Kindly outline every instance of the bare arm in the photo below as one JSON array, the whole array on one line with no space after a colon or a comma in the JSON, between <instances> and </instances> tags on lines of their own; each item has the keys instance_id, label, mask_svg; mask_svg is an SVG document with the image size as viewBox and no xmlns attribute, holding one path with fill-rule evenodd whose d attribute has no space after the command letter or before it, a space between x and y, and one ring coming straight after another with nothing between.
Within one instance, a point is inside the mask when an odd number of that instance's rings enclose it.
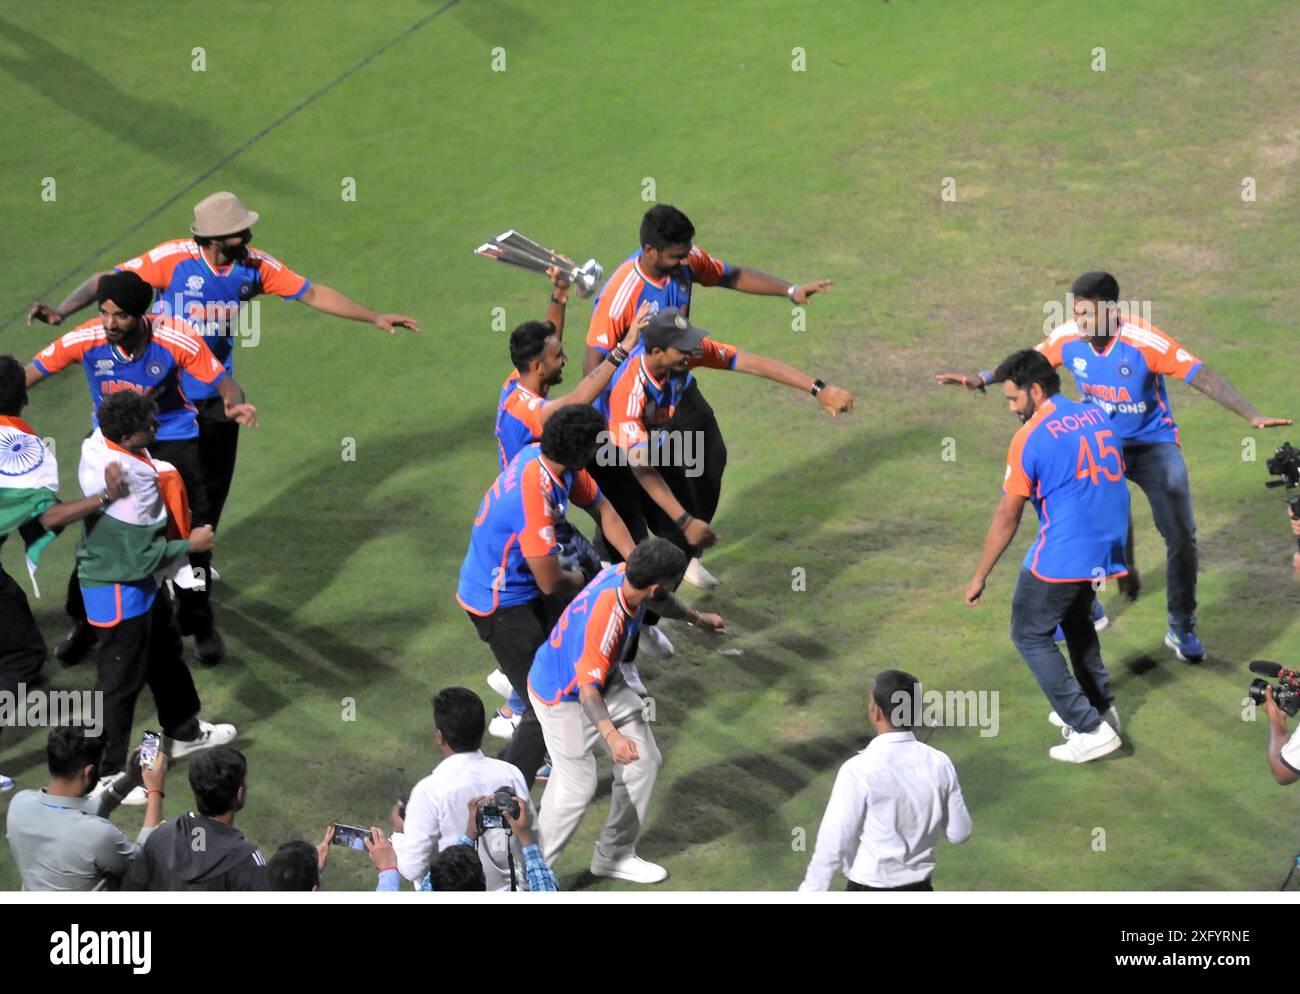
<instances>
[{"instance_id":1,"label":"bare arm","mask_svg":"<svg viewBox=\"0 0 1300 994\"><path fill-rule=\"evenodd\" d=\"M734 267L718 284L734 290L755 295L788 296L793 303L802 304L817 293L826 291L833 285L832 281L824 279L801 285L749 268Z\"/></svg>"},{"instance_id":2,"label":"bare arm","mask_svg":"<svg viewBox=\"0 0 1300 994\"><path fill-rule=\"evenodd\" d=\"M403 315L378 313L352 300L338 291L321 283L313 283L299 300L322 312L352 320L373 324L391 333L399 326L413 331L419 331L419 325L411 318Z\"/></svg>"},{"instance_id":3,"label":"bare arm","mask_svg":"<svg viewBox=\"0 0 1300 994\"><path fill-rule=\"evenodd\" d=\"M1021 519L1026 498L1010 493L1003 495L989 525L980 561L966 591L966 603L973 605L978 603L988 576L1014 537Z\"/></svg>"},{"instance_id":4,"label":"bare arm","mask_svg":"<svg viewBox=\"0 0 1300 994\"><path fill-rule=\"evenodd\" d=\"M626 361L626 356L637 344L641 332L650 319L650 305L647 301L640 306L630 326L618 343L621 353L616 350L603 354L595 349L588 349L588 354L594 352L597 356L597 365L588 371L577 387L566 396L548 401L544 404L540 413L540 421L544 424L552 414L568 404L592 404L607 387L621 362ZM622 356L616 363L609 358L614 355Z\"/></svg>"},{"instance_id":5,"label":"bare arm","mask_svg":"<svg viewBox=\"0 0 1300 994\"><path fill-rule=\"evenodd\" d=\"M1261 416L1257 410L1218 372L1203 364L1189 382L1191 386L1251 423L1253 427L1262 428L1290 425L1292 420Z\"/></svg>"},{"instance_id":6,"label":"bare arm","mask_svg":"<svg viewBox=\"0 0 1300 994\"><path fill-rule=\"evenodd\" d=\"M47 377L36 367L35 363L30 363L25 366L26 385L29 389Z\"/></svg>"},{"instance_id":7,"label":"bare arm","mask_svg":"<svg viewBox=\"0 0 1300 994\"><path fill-rule=\"evenodd\" d=\"M588 717L609 746L615 763L625 764L639 758L635 744L620 733L612 721L602 693L594 684L582 684L579 691L580 703Z\"/></svg>"},{"instance_id":8,"label":"bare arm","mask_svg":"<svg viewBox=\"0 0 1300 994\"><path fill-rule=\"evenodd\" d=\"M54 309L40 302L34 302L27 315L27 325L36 320L55 325L62 323L64 319L82 309L95 300L99 280L106 275L111 275L115 270L107 270L94 273L79 285Z\"/></svg>"},{"instance_id":9,"label":"bare arm","mask_svg":"<svg viewBox=\"0 0 1300 994\"><path fill-rule=\"evenodd\" d=\"M751 374L807 392L811 391L816 382L815 378L783 362L746 351L737 351L734 367L735 371ZM836 386L826 385L816 396L822 407L834 416L852 409L853 396L845 390Z\"/></svg>"},{"instance_id":10,"label":"bare arm","mask_svg":"<svg viewBox=\"0 0 1300 994\"><path fill-rule=\"evenodd\" d=\"M548 596L555 593L563 593L573 596L580 592L585 584L583 575L580 571L563 569L556 555L538 557L526 557L526 561L542 593Z\"/></svg>"},{"instance_id":11,"label":"bare arm","mask_svg":"<svg viewBox=\"0 0 1300 994\"><path fill-rule=\"evenodd\" d=\"M1266 693L1266 711L1269 721L1270 735L1268 754L1270 769L1277 783L1281 785L1288 785L1300 779L1300 775L1282 760L1282 751L1288 740L1289 735L1285 716L1273 700L1272 690L1270 687Z\"/></svg>"},{"instance_id":12,"label":"bare arm","mask_svg":"<svg viewBox=\"0 0 1300 994\"><path fill-rule=\"evenodd\" d=\"M251 427L256 427L259 423L256 417L256 408L252 405L247 403L243 389L231 376L227 375L220 378L215 385L217 390L224 402L226 416L238 423Z\"/></svg>"},{"instance_id":13,"label":"bare arm","mask_svg":"<svg viewBox=\"0 0 1300 994\"><path fill-rule=\"evenodd\" d=\"M600 527L606 542L614 547L624 559L629 557L635 545L621 517L611 503L602 496L596 504L586 510Z\"/></svg>"}]
</instances>

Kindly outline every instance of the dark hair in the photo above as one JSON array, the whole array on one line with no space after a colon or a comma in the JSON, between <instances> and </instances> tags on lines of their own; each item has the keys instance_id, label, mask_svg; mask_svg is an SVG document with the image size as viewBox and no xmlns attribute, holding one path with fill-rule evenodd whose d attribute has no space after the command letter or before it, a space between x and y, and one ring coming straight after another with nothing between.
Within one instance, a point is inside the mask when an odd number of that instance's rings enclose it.
<instances>
[{"instance_id":1,"label":"dark hair","mask_svg":"<svg viewBox=\"0 0 1300 994\"><path fill-rule=\"evenodd\" d=\"M431 886L434 892L449 892L486 891L486 881L481 861L475 846L453 845L438 854L431 862L429 872Z\"/></svg>"},{"instance_id":2,"label":"dark hair","mask_svg":"<svg viewBox=\"0 0 1300 994\"><path fill-rule=\"evenodd\" d=\"M543 455L569 468L578 468L585 465L590 456L592 447L598 443L601 433L607 429L606 419L591 406L575 404L563 407L545 422L540 443Z\"/></svg>"},{"instance_id":3,"label":"dark hair","mask_svg":"<svg viewBox=\"0 0 1300 994\"><path fill-rule=\"evenodd\" d=\"M47 764L51 776L63 779L75 777L87 764L95 767L91 774L97 774L104 748L103 738L86 736L84 728L77 726L61 726L50 730L47 741Z\"/></svg>"},{"instance_id":4,"label":"dark hair","mask_svg":"<svg viewBox=\"0 0 1300 994\"><path fill-rule=\"evenodd\" d=\"M1119 285L1117 279L1108 272L1100 271L1089 271L1078 277L1071 286L1071 294L1077 298L1106 302L1116 302L1119 298Z\"/></svg>"},{"instance_id":5,"label":"dark hair","mask_svg":"<svg viewBox=\"0 0 1300 994\"><path fill-rule=\"evenodd\" d=\"M640 226L640 242L642 246L648 246L656 250L662 250L670 245L691 244L695 234L695 228L687 216L681 211L671 205L659 204L646 211Z\"/></svg>"},{"instance_id":6,"label":"dark hair","mask_svg":"<svg viewBox=\"0 0 1300 994\"><path fill-rule=\"evenodd\" d=\"M540 358L544 350L547 339L555 333L555 327L548 321L527 321L512 331L509 342L512 365L521 373L527 373L532 362Z\"/></svg>"},{"instance_id":7,"label":"dark hair","mask_svg":"<svg viewBox=\"0 0 1300 994\"><path fill-rule=\"evenodd\" d=\"M481 699L474 691L459 687L443 689L433 697L434 725L442 733L447 746L457 753L474 751L480 748L485 730L485 709Z\"/></svg>"},{"instance_id":8,"label":"dark hair","mask_svg":"<svg viewBox=\"0 0 1300 994\"><path fill-rule=\"evenodd\" d=\"M148 429L157 412L157 405L152 399L137 391L124 390L113 394L102 401L97 413L100 430L105 438L114 442L119 442L128 436Z\"/></svg>"},{"instance_id":9,"label":"dark hair","mask_svg":"<svg viewBox=\"0 0 1300 994\"><path fill-rule=\"evenodd\" d=\"M993 373L992 382L999 382L1010 380L1017 388L1027 390L1036 382L1041 385L1045 395L1051 396L1059 392L1061 384L1059 375L1045 356L1033 349L1025 349L1014 353L1005 359Z\"/></svg>"},{"instance_id":10,"label":"dark hair","mask_svg":"<svg viewBox=\"0 0 1300 994\"><path fill-rule=\"evenodd\" d=\"M236 808L238 790L245 784L247 769L246 759L240 751L230 746L220 746L198 753L190 764L189 782L194 795L198 812L208 817L217 817L228 813Z\"/></svg>"},{"instance_id":11,"label":"dark hair","mask_svg":"<svg viewBox=\"0 0 1300 994\"><path fill-rule=\"evenodd\" d=\"M875 679L872 690L873 699L891 725L901 730L911 728L917 721L920 712L921 702L912 698L920 682L916 677L904 671L898 670L887 670L880 673Z\"/></svg>"},{"instance_id":12,"label":"dark hair","mask_svg":"<svg viewBox=\"0 0 1300 994\"><path fill-rule=\"evenodd\" d=\"M290 841L281 845L267 866L269 889L273 891L310 891L320 885L319 865L316 846L304 841Z\"/></svg>"},{"instance_id":13,"label":"dark hair","mask_svg":"<svg viewBox=\"0 0 1300 994\"><path fill-rule=\"evenodd\" d=\"M27 400L26 375L23 365L11 355L0 355L0 414L11 416L18 416Z\"/></svg>"},{"instance_id":14,"label":"dark hair","mask_svg":"<svg viewBox=\"0 0 1300 994\"><path fill-rule=\"evenodd\" d=\"M666 539L655 537L639 542L627 560L626 577L636 589L646 589L655 583L675 580L683 574L689 562L688 555Z\"/></svg>"}]
</instances>

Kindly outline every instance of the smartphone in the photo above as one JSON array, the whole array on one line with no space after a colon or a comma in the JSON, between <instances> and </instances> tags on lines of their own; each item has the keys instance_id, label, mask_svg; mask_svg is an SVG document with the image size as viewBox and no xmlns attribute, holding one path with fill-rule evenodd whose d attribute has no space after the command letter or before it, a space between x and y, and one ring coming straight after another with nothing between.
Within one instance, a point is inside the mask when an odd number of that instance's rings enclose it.
<instances>
[{"instance_id":1,"label":"smartphone","mask_svg":"<svg viewBox=\"0 0 1300 994\"><path fill-rule=\"evenodd\" d=\"M161 736L157 731L145 730L143 734L139 754L142 769L152 770L156 765L161 743Z\"/></svg>"},{"instance_id":2,"label":"smartphone","mask_svg":"<svg viewBox=\"0 0 1300 994\"><path fill-rule=\"evenodd\" d=\"M335 823L331 844L344 846L348 848L360 851L366 851L365 841L369 841L373 845L374 841L369 830L353 826Z\"/></svg>"}]
</instances>

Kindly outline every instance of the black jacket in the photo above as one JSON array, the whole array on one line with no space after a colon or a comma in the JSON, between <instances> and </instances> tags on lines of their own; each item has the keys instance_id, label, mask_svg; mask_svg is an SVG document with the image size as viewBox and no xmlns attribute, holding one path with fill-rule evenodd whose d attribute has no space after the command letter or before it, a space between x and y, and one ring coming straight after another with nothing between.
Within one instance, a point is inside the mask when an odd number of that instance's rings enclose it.
<instances>
[{"instance_id":1,"label":"black jacket","mask_svg":"<svg viewBox=\"0 0 1300 994\"><path fill-rule=\"evenodd\" d=\"M123 890L146 891L248 891L269 889L265 859L261 852L236 829L197 813L192 812L166 821L153 832L138 852L123 883Z\"/></svg>"}]
</instances>

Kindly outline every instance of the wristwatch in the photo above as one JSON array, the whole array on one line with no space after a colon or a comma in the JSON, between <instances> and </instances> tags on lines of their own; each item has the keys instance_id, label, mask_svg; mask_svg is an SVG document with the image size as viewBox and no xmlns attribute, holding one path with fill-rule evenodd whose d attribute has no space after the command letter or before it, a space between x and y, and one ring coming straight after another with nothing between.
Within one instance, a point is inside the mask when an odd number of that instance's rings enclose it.
<instances>
[{"instance_id":1,"label":"wristwatch","mask_svg":"<svg viewBox=\"0 0 1300 994\"><path fill-rule=\"evenodd\" d=\"M810 389L810 393L813 397L817 397L822 390L826 387L826 383L820 379L815 379L814 383Z\"/></svg>"}]
</instances>

